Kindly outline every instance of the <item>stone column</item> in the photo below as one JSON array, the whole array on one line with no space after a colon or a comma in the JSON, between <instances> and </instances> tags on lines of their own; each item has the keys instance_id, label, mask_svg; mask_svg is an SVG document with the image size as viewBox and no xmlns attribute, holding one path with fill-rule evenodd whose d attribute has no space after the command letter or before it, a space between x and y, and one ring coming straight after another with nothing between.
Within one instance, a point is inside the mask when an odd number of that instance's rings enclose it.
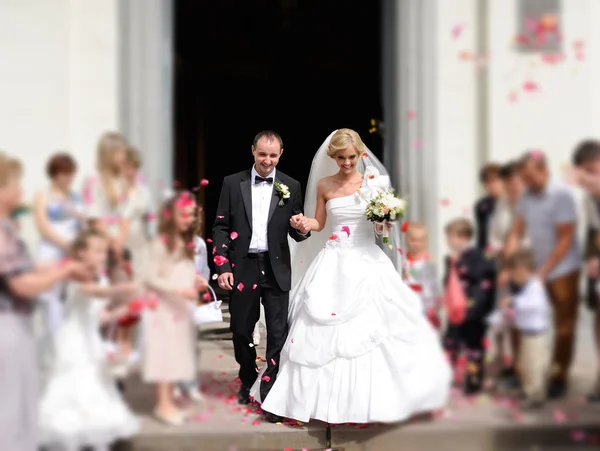
<instances>
[{"instance_id":1,"label":"stone column","mask_svg":"<svg viewBox=\"0 0 600 451\"><path fill-rule=\"evenodd\" d=\"M121 53L120 57L121 103L120 119L121 129L134 146L138 147L143 157L143 170L154 193L160 202L163 188L171 186L173 173L173 0L121 0L119 4L120 8L120 31Z\"/></svg>"},{"instance_id":2,"label":"stone column","mask_svg":"<svg viewBox=\"0 0 600 451\"><path fill-rule=\"evenodd\" d=\"M424 221L433 228L437 225L436 139L436 53L437 45L436 0L384 0L382 4L383 42L383 97L385 130L384 161L391 174L393 183L409 201L409 219ZM431 242L432 250L437 247L436 235L432 234Z\"/></svg>"}]
</instances>

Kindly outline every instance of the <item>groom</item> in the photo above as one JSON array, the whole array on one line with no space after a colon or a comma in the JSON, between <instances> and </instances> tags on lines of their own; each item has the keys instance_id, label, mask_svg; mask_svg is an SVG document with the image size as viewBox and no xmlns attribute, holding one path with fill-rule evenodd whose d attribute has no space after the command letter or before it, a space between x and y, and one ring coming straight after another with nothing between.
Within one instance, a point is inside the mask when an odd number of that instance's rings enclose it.
<instances>
[{"instance_id":1,"label":"groom","mask_svg":"<svg viewBox=\"0 0 600 451\"><path fill-rule=\"evenodd\" d=\"M289 294L291 287L291 267L288 234L296 241L303 241L309 237L309 225L303 214L303 203L300 183L275 169L283 152L282 138L274 131L264 131L257 134L252 145L254 164L252 168L225 178L223 184L213 229L216 268L219 275L218 282L220 287L231 291L229 308L231 317L230 323L236 360L240 366L239 375L242 384L238 396L238 403L249 404L249 390L257 378L256 351L253 344L252 333L260 315L260 299L264 307L267 334L266 369L263 375L260 388L261 400L265 399L277 376L279 359L288 331L287 321ZM266 412L266 420L273 422L282 421L279 417Z\"/></svg>"}]
</instances>

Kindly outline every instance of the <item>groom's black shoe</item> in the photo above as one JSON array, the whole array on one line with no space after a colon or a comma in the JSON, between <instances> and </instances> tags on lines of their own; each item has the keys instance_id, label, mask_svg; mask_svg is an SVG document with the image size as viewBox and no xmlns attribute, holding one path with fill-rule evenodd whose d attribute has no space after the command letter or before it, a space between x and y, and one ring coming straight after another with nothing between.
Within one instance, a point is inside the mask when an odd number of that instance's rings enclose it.
<instances>
[{"instance_id":1,"label":"groom's black shoe","mask_svg":"<svg viewBox=\"0 0 600 451\"><path fill-rule=\"evenodd\" d=\"M241 386L239 390L237 395L238 401L238 403L242 405L246 405L250 403L250 396L249 389L243 386Z\"/></svg>"},{"instance_id":2,"label":"groom's black shoe","mask_svg":"<svg viewBox=\"0 0 600 451\"><path fill-rule=\"evenodd\" d=\"M264 414L264 418L267 422L274 423L282 423L286 420L282 417L265 411Z\"/></svg>"}]
</instances>

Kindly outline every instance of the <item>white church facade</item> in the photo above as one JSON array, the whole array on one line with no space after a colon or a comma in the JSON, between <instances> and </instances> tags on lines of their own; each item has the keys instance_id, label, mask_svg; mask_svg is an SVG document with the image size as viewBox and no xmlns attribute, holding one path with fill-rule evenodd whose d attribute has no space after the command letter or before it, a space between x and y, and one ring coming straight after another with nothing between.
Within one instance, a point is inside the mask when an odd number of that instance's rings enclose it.
<instances>
[{"instance_id":1,"label":"white church facade","mask_svg":"<svg viewBox=\"0 0 600 451\"><path fill-rule=\"evenodd\" d=\"M557 174L578 140L600 135L600 0L382 0L382 17L384 158L402 192L410 194L412 216L425 220L436 233L432 237L434 250L443 252L442 225L452 217L467 214L480 192L477 179L478 167L486 161L507 161L526 149L537 148L547 153ZM25 184L28 197L44 184L43 165L52 150L67 149L78 159L82 175L93 169L96 141L103 130L119 130L143 151L146 177L155 184L159 179L167 183L173 178L173 43L174 37L173 0L4 0L0 4L0 149L19 156L27 165ZM557 43L551 47L522 48L524 12L543 3L551 10L543 25L551 29L555 21ZM541 23L536 15L532 28Z\"/></svg>"}]
</instances>

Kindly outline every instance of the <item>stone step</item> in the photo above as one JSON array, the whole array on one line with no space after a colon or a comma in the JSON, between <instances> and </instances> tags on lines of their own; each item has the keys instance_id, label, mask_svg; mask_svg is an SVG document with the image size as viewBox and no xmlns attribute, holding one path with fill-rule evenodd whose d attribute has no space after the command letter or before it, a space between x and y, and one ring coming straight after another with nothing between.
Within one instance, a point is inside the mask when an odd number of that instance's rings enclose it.
<instances>
[{"instance_id":1,"label":"stone step","mask_svg":"<svg viewBox=\"0 0 600 451\"><path fill-rule=\"evenodd\" d=\"M591 334L592 317L584 311L577 336L578 344L576 360L571 372L569 397L561 401L549 403L540 411L534 414L526 414L514 409L507 396L497 393L491 386L487 393L474 399L467 399L455 393L443 418L432 421L414 421L399 425L347 425L332 427L332 448L341 451L581 451L600 449L600 405L585 404L584 397L592 385L595 377L593 338ZM326 449L326 426L320 422L311 422L305 425L295 424L275 425L262 421L260 413L254 408L241 407L236 404L236 376L238 367L233 356L233 348L230 337L227 306L224 302L224 323L202 327L200 346L200 375L205 401L198 408L198 413L190 422L178 427L168 427L157 422L151 415L154 400L153 387L142 383L134 374L127 383L126 397L142 421L142 432L122 449L129 451L197 451L257 451L308 450L314 451ZM264 339L257 348L258 356L265 356Z\"/></svg>"},{"instance_id":2,"label":"stone step","mask_svg":"<svg viewBox=\"0 0 600 451\"><path fill-rule=\"evenodd\" d=\"M363 429L354 429L350 427L342 427L332 432L332 449L343 451L500 451L579 451L599 449L598 438L600 434L600 427L596 424L577 425L576 432L580 438L573 438L575 425L542 425L522 427L492 427L473 424L458 428L435 428L430 424L416 426L373 426ZM201 434L185 433L180 430L176 433L144 434L134 440L131 449L137 451L182 450L189 451L200 449L214 451L325 450L325 430L323 425L316 426L310 425L305 429L291 431L281 427L277 430L240 433L233 430Z\"/></svg>"}]
</instances>

